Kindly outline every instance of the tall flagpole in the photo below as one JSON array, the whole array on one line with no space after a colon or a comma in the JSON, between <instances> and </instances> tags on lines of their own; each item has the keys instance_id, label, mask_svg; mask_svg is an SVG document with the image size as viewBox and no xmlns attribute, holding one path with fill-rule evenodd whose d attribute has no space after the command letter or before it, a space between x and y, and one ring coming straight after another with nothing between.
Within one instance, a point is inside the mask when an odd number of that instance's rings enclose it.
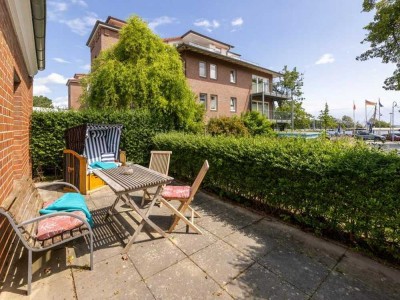
<instances>
[{"instance_id":1,"label":"tall flagpole","mask_svg":"<svg viewBox=\"0 0 400 300\"><path fill-rule=\"evenodd\" d=\"M380 119L381 115L380 110L381 107L380 98L378 98L378 112L379 116L378 114L379 126L379 135L381 135L381 124Z\"/></svg>"},{"instance_id":2,"label":"tall flagpole","mask_svg":"<svg viewBox=\"0 0 400 300\"><path fill-rule=\"evenodd\" d=\"M353 128L354 126L353 131L353 135L354 137L356 131L356 127L355 112L356 107L354 101L353 99L353 101L353 121L354 125Z\"/></svg>"},{"instance_id":3,"label":"tall flagpole","mask_svg":"<svg viewBox=\"0 0 400 300\"><path fill-rule=\"evenodd\" d=\"M367 126L368 126L367 113L367 105L365 102L365 116L366 124L365 122L366 129L368 129Z\"/></svg>"}]
</instances>

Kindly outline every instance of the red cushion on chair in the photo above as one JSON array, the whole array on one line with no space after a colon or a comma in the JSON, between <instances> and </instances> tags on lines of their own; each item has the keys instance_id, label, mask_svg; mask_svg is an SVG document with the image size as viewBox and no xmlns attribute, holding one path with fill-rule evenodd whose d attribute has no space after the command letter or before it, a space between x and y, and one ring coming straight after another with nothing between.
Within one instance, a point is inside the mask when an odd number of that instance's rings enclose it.
<instances>
[{"instance_id":1,"label":"red cushion on chair","mask_svg":"<svg viewBox=\"0 0 400 300\"><path fill-rule=\"evenodd\" d=\"M189 198L190 194L191 188L190 186L165 186L162 193L162 197L165 199L185 199Z\"/></svg>"},{"instance_id":2,"label":"red cushion on chair","mask_svg":"<svg viewBox=\"0 0 400 300\"><path fill-rule=\"evenodd\" d=\"M53 217L50 217L46 219L39 221L38 226L37 234L36 236L38 240L45 240L60 234L65 231L71 230L75 228L79 227L84 224L82 221L76 218L68 216L57 216ZM72 213L86 219L85 213L81 211L74 211ZM55 201L44 202L43 208L45 208Z\"/></svg>"}]
</instances>

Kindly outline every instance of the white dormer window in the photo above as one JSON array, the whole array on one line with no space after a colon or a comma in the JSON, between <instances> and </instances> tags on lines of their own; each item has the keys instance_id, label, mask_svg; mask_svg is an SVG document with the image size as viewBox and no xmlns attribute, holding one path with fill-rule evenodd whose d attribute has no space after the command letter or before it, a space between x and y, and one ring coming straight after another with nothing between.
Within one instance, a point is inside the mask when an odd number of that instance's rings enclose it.
<instances>
[{"instance_id":1,"label":"white dormer window","mask_svg":"<svg viewBox=\"0 0 400 300\"><path fill-rule=\"evenodd\" d=\"M217 66L214 64L210 64L210 78L213 79L217 79Z\"/></svg>"},{"instance_id":2,"label":"white dormer window","mask_svg":"<svg viewBox=\"0 0 400 300\"><path fill-rule=\"evenodd\" d=\"M199 76L202 77L206 77L206 63L201 61L199 63Z\"/></svg>"},{"instance_id":3,"label":"white dormer window","mask_svg":"<svg viewBox=\"0 0 400 300\"><path fill-rule=\"evenodd\" d=\"M230 82L232 83L236 83L236 70L231 70L230 73Z\"/></svg>"}]
</instances>

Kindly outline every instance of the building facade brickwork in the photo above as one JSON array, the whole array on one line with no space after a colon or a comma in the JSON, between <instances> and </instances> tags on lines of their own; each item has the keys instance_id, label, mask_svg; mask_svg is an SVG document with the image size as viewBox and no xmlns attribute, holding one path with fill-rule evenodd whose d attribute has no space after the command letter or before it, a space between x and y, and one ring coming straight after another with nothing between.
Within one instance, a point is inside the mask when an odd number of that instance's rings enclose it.
<instances>
[{"instance_id":1,"label":"building facade brickwork","mask_svg":"<svg viewBox=\"0 0 400 300\"><path fill-rule=\"evenodd\" d=\"M206 118L238 115L251 110L261 111L267 117L273 120L275 102L287 99L281 95L274 95L272 91L273 79L282 75L277 72L269 70L241 59L240 55L231 51L233 46L190 30L181 37L165 38L164 42L176 48L180 54L184 65L187 82L196 96L196 100L205 106ZM120 28L127 22L109 16L105 22L97 21L88 40L87 45L90 49L91 57L91 63L104 50L108 49L118 41ZM67 84L69 91L69 109L76 109L79 81L71 79Z\"/></svg>"},{"instance_id":2,"label":"building facade brickwork","mask_svg":"<svg viewBox=\"0 0 400 300\"><path fill-rule=\"evenodd\" d=\"M30 138L30 121L33 103L33 77L39 69L39 56L34 40L34 30L46 30L39 26L34 27L30 1L22 1L0 0L0 204L8 200L12 200L12 196L17 191L15 187L16 182L23 178L32 176L29 144ZM4 277L9 262L18 244L18 240L8 221L0 216L0 273ZM40 7L43 13L46 4L42 3ZM40 68L44 68L44 53L42 64ZM40 11L38 5L36 11Z\"/></svg>"}]
</instances>

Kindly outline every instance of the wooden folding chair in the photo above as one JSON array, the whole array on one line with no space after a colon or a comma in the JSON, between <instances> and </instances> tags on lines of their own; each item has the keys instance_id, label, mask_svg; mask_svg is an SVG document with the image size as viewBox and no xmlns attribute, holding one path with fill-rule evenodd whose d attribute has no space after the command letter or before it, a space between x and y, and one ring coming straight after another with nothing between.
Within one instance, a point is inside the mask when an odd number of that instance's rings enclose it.
<instances>
[{"instance_id":1,"label":"wooden folding chair","mask_svg":"<svg viewBox=\"0 0 400 300\"><path fill-rule=\"evenodd\" d=\"M206 159L196 178L192 185L193 186L165 186L160 198L159 199L161 203L165 204L168 208L172 210L175 216L173 222L168 231L170 233L174 230L179 221L182 220L187 226L187 228L192 228L196 233L202 234L202 232L194 223L194 216L201 217L190 205L197 191L209 168L209 165ZM177 209L172 205L168 202L173 201L173 200L180 201L180 205L178 209ZM190 221L185 216L185 212L188 208L191 213Z\"/></svg>"},{"instance_id":2,"label":"wooden folding chair","mask_svg":"<svg viewBox=\"0 0 400 300\"><path fill-rule=\"evenodd\" d=\"M165 175L168 175L170 161L170 157L172 153L172 151L151 151L151 156L149 166L149 168L158 172ZM154 196L155 192L156 191L150 191L146 189L145 188L142 199L141 206L143 206L145 202L145 200L152 200L152 196Z\"/></svg>"}]
</instances>

